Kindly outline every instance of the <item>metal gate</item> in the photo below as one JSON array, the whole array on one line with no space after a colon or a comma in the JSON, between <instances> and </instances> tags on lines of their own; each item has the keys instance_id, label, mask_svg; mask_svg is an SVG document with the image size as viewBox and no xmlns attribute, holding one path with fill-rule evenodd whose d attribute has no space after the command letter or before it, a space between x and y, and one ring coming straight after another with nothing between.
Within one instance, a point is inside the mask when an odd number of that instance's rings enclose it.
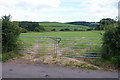
<instances>
[{"instance_id":1,"label":"metal gate","mask_svg":"<svg viewBox=\"0 0 120 80\"><path fill-rule=\"evenodd\" d=\"M58 56L70 57L85 58L100 58L101 56L101 51L100 53L101 47L101 41L100 39L102 38L84 38L86 37L78 38L62 38L58 37L42 36L20 36L20 38L23 44L20 46L20 50L23 51L27 54L34 54L53 55L57 57Z\"/></svg>"}]
</instances>

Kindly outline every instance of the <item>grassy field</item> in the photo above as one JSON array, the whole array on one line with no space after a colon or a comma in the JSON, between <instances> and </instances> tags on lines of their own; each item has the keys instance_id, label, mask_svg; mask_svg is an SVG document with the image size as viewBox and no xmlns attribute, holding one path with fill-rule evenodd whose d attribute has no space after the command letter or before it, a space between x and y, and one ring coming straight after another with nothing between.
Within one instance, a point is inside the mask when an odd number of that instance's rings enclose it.
<instances>
[{"instance_id":1,"label":"grassy field","mask_svg":"<svg viewBox=\"0 0 120 80\"><path fill-rule=\"evenodd\" d=\"M90 37L96 38L100 38L103 36L99 34L104 32L102 31L74 31L72 32L33 32L25 33L21 33L21 36L47 36L60 37L78 37L76 38L80 37L78 38L83 37L92 38Z\"/></svg>"},{"instance_id":2,"label":"grassy field","mask_svg":"<svg viewBox=\"0 0 120 80\"><path fill-rule=\"evenodd\" d=\"M99 47L102 45L98 43L102 41L99 39L100 40L96 39L62 39L60 43L56 46L60 46L58 47L62 49L58 49L58 53L59 53L66 56L69 54L69 56L76 56L76 54L78 55L85 54L83 55L87 54L84 52L94 52L91 54L98 54L96 53L100 51L97 49L100 49L95 47ZM38 32L37 33L35 32L23 33L19 36L46 36L53 37L68 38L100 38L103 36L99 34L104 32L100 31L80 31L78 32L40 32L42 33ZM28 45L27 46L26 48L30 48L30 46L33 46L35 44L44 44L39 48L40 50L38 51L42 52L41 51L45 52L43 51L47 51L47 53L51 53L50 52L54 53L53 48L54 50L54 40L49 38L45 38L33 37L20 37L21 41L22 39L23 41L24 46ZM79 43L79 42L83 42L84 43ZM89 42L93 42L94 43L89 43ZM41 41L38 41L39 40ZM48 46L45 46L46 45ZM80 53L82 54L79 54Z\"/></svg>"},{"instance_id":3,"label":"grassy field","mask_svg":"<svg viewBox=\"0 0 120 80\"><path fill-rule=\"evenodd\" d=\"M55 31L60 31L62 29L69 29L70 31L74 31L74 29L80 30L84 30L85 31L89 29L90 29L90 27L79 25L75 25L62 23L54 22L40 22L39 25L44 27L45 29L45 31L51 31L53 29L57 30Z\"/></svg>"}]
</instances>

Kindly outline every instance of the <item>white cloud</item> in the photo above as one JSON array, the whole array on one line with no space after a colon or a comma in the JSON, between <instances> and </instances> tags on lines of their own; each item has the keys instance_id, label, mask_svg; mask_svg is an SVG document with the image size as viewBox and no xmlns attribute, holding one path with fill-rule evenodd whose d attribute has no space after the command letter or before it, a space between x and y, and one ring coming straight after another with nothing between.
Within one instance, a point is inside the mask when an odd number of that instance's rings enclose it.
<instances>
[{"instance_id":1,"label":"white cloud","mask_svg":"<svg viewBox=\"0 0 120 80\"><path fill-rule=\"evenodd\" d=\"M8 0L0 0L0 16L5 15L11 14L13 16L12 20L30 20L35 21L50 20L48 21L54 20L52 21L57 20L55 21L59 20L59 21L63 19L62 23L63 22L71 19L72 20L81 20L81 17L85 19L83 20L88 20L94 19L94 22L97 18L99 20L104 17L102 16L113 18L118 15L118 7L117 9L118 0ZM73 1L73 5L72 3ZM58 19L59 18L61 19Z\"/></svg>"},{"instance_id":2,"label":"white cloud","mask_svg":"<svg viewBox=\"0 0 120 80\"><path fill-rule=\"evenodd\" d=\"M81 19L87 21L98 21L103 18L116 18L117 15L118 17L118 4L119 0L64 0L66 1L62 0L64 2L69 3L69 2L71 3L72 1L77 5L71 6L73 9L73 11L71 8L72 15L70 16L74 17L72 16L76 17L74 20L76 19L81 20ZM70 6L66 8L68 8L68 10L70 10Z\"/></svg>"},{"instance_id":3,"label":"white cloud","mask_svg":"<svg viewBox=\"0 0 120 80\"><path fill-rule=\"evenodd\" d=\"M41 6L39 7L43 6L56 7L58 7L60 4L60 0L9 0L11 1L5 0L0 0L0 4L3 6L9 7L13 7L13 6L17 7L17 5L22 6L20 7L24 6L28 5L26 6L31 5L29 6L34 7L39 6L37 7Z\"/></svg>"},{"instance_id":4,"label":"white cloud","mask_svg":"<svg viewBox=\"0 0 120 80\"><path fill-rule=\"evenodd\" d=\"M17 20L27 20L31 18L29 17L34 17L35 16L40 14L36 12L41 11L45 9L49 9L59 7L60 3L60 0L9 0L11 1L5 0L0 0L0 16L11 14L13 17L12 19Z\"/></svg>"},{"instance_id":5,"label":"white cloud","mask_svg":"<svg viewBox=\"0 0 120 80\"><path fill-rule=\"evenodd\" d=\"M118 7L117 9L118 4L118 0L85 0L83 3L86 8L89 12L89 13L97 16L101 16L110 17L117 16L118 14ZM86 5L87 4L87 7Z\"/></svg>"},{"instance_id":6,"label":"white cloud","mask_svg":"<svg viewBox=\"0 0 120 80\"><path fill-rule=\"evenodd\" d=\"M60 4L60 0L9 0L11 1L5 0L0 0L0 7L1 13L3 10L3 13L5 9L7 11L12 10L14 13L13 9L17 10L20 9L18 10L22 9L23 11L26 10L31 10L29 9L33 10L37 9L38 11L38 9L51 8L55 8L59 6Z\"/></svg>"}]
</instances>

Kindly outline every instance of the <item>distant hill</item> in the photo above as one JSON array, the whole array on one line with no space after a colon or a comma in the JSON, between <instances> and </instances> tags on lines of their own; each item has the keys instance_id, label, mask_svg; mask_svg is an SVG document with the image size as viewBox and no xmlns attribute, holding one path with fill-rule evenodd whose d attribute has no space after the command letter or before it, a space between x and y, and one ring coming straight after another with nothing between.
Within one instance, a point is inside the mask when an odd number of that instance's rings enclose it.
<instances>
[{"instance_id":1,"label":"distant hill","mask_svg":"<svg viewBox=\"0 0 120 80\"><path fill-rule=\"evenodd\" d=\"M98 27L99 26L99 22L90 22L80 21L77 21L73 22L68 22L65 24L70 24L77 25L81 25L91 27Z\"/></svg>"},{"instance_id":2,"label":"distant hill","mask_svg":"<svg viewBox=\"0 0 120 80\"><path fill-rule=\"evenodd\" d=\"M94 30L92 29L97 30L97 28L99 25L99 23L93 22L81 22L83 21L79 22L69 22L65 23L55 22L38 22L24 21L13 21L19 23L19 25L20 27L25 29L29 31L39 31L37 32L44 31L85 31Z\"/></svg>"},{"instance_id":3,"label":"distant hill","mask_svg":"<svg viewBox=\"0 0 120 80\"><path fill-rule=\"evenodd\" d=\"M56 22L39 22L39 25L45 28L45 30L50 31L54 30L59 31L67 31L65 30L72 31L86 31L92 29L90 27L81 25L77 25L64 23Z\"/></svg>"}]
</instances>

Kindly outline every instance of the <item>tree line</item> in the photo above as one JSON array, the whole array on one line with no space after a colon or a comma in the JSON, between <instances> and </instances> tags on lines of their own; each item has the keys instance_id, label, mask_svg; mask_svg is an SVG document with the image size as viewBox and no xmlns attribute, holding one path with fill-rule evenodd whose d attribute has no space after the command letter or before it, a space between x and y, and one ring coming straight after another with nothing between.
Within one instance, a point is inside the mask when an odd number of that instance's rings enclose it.
<instances>
[{"instance_id":1,"label":"tree line","mask_svg":"<svg viewBox=\"0 0 120 80\"><path fill-rule=\"evenodd\" d=\"M25 33L29 31L37 31L35 32L45 31L45 30L41 25L40 27L39 22L35 22L25 21L19 21L21 22L17 22L19 27L21 27L23 29L22 32Z\"/></svg>"},{"instance_id":2,"label":"tree line","mask_svg":"<svg viewBox=\"0 0 120 80\"><path fill-rule=\"evenodd\" d=\"M101 22L86 22L82 21L74 22L61 23L55 22L37 22L23 21L16 22L19 23L19 28L20 26L23 30L22 29L23 32L34 31L39 32L43 31L47 31L46 28L47 27L51 27L51 31L57 31L56 28L59 27L63 27L63 29L58 30L61 31L83 31L98 30L104 30L103 27L103 25L107 25L116 23L117 22L113 19L109 18L105 18L101 20L99 21ZM73 30L69 27L74 27L74 30ZM82 29L78 29L78 27L80 28ZM54 28L55 29L52 28L53 26Z\"/></svg>"}]
</instances>

